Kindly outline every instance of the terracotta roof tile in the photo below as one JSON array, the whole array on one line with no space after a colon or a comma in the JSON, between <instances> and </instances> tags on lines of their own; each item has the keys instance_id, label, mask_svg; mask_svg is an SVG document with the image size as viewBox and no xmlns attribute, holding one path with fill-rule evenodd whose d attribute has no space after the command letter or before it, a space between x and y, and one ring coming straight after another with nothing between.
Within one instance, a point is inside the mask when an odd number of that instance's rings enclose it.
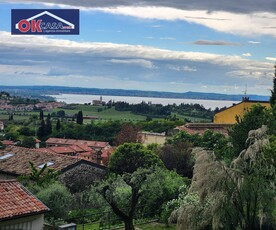
<instances>
[{"instance_id":1,"label":"terracotta roof tile","mask_svg":"<svg viewBox=\"0 0 276 230\"><path fill-rule=\"evenodd\" d=\"M90 147L95 147L104 148L110 145L108 144L110 143L106 142L95 141L81 140L68 139L56 138L49 138L46 142L47 144L62 145L86 145Z\"/></svg>"},{"instance_id":2,"label":"terracotta roof tile","mask_svg":"<svg viewBox=\"0 0 276 230\"><path fill-rule=\"evenodd\" d=\"M37 149L30 149L14 146L9 146L4 149L0 150L0 171L1 171L18 175L25 175L30 173L31 171L30 167L29 162L33 162L35 166L39 166L47 163L48 161L54 163L48 167L58 171L62 170L82 160L80 158L74 157L46 152L40 151L42 150L37 151ZM12 155L5 159L1 159L1 157L8 154Z\"/></svg>"},{"instance_id":3,"label":"terracotta roof tile","mask_svg":"<svg viewBox=\"0 0 276 230\"><path fill-rule=\"evenodd\" d=\"M196 134L203 135L207 130L211 130L211 131L220 133L226 136L228 136L228 129L232 126L229 124L223 124L205 123L188 123L184 125L176 127L176 129L187 132L187 133L192 135Z\"/></svg>"},{"instance_id":4,"label":"terracotta roof tile","mask_svg":"<svg viewBox=\"0 0 276 230\"><path fill-rule=\"evenodd\" d=\"M42 213L49 211L49 208L47 207L24 187L18 182L14 180L9 180L7 181L0 181L0 221L7 219L19 217L27 215Z\"/></svg>"}]
</instances>

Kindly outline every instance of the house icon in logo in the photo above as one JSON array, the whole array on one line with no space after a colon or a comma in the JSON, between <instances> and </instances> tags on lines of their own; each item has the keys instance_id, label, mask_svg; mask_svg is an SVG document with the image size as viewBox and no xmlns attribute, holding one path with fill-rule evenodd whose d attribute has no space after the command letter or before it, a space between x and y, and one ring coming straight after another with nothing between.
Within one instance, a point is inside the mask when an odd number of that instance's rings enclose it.
<instances>
[{"instance_id":1,"label":"house icon in logo","mask_svg":"<svg viewBox=\"0 0 276 230\"><path fill-rule=\"evenodd\" d=\"M64 29L75 29L75 25L72 23L58 16L57 16L54 14L47 11L44 11L40 13L29 18L24 20L24 21L31 22L37 18L41 17L42 16L47 15L67 25L68 26L63 26ZM19 29L19 23L21 22L18 22L15 26L16 29Z\"/></svg>"},{"instance_id":2,"label":"house icon in logo","mask_svg":"<svg viewBox=\"0 0 276 230\"><path fill-rule=\"evenodd\" d=\"M74 34L78 36L80 28L80 18L79 9L12 9L11 12L11 33L15 35L17 34L26 35L70 35Z\"/></svg>"}]
</instances>

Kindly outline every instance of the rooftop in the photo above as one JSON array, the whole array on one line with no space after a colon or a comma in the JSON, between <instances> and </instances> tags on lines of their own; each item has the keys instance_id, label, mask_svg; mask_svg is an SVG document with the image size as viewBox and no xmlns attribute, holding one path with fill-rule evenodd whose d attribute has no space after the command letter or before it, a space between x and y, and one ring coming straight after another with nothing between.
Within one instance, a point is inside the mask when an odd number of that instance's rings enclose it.
<instances>
[{"instance_id":1,"label":"rooftop","mask_svg":"<svg viewBox=\"0 0 276 230\"><path fill-rule=\"evenodd\" d=\"M110 143L106 142L95 141L81 140L68 139L58 138L49 138L46 142L47 144L62 145L78 145L76 146L85 145L91 147L97 147L104 148L110 145L108 144Z\"/></svg>"},{"instance_id":2,"label":"rooftop","mask_svg":"<svg viewBox=\"0 0 276 230\"><path fill-rule=\"evenodd\" d=\"M13 180L8 180L4 181L0 181L0 192L1 196L0 203L0 221L16 218L22 217L28 215L32 215L44 213L49 211L49 208L46 206L17 181Z\"/></svg>"},{"instance_id":3,"label":"rooftop","mask_svg":"<svg viewBox=\"0 0 276 230\"><path fill-rule=\"evenodd\" d=\"M201 135L205 133L205 131L209 130L220 133L226 136L228 136L228 130L231 126L232 128L232 124L224 124L206 123L187 123L187 124L180 126L179 126L174 129L178 129L178 130L187 132L187 133L192 135L196 134L200 134Z\"/></svg>"},{"instance_id":4,"label":"rooftop","mask_svg":"<svg viewBox=\"0 0 276 230\"><path fill-rule=\"evenodd\" d=\"M52 153L36 151L35 149L31 149L14 146L9 146L4 149L0 151L0 158L4 156L4 159L0 160L0 171L12 174L19 175L25 175L31 173L31 170L29 162L33 162L35 166L39 166L48 162L54 163L49 167L56 171L60 171L65 169L70 166L82 160L77 158ZM6 159L5 157L6 155L12 155Z\"/></svg>"}]
</instances>

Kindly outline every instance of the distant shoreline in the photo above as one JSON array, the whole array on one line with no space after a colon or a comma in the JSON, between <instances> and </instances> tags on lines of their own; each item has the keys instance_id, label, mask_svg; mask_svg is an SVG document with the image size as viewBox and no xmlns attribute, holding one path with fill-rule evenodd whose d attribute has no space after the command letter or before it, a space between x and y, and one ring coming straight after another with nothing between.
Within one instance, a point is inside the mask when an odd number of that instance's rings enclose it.
<instances>
[{"instance_id":1,"label":"distant shoreline","mask_svg":"<svg viewBox=\"0 0 276 230\"><path fill-rule=\"evenodd\" d=\"M88 88L76 87L53 86L0 86L0 91L6 91L12 93L16 95L36 97L41 97L44 95L74 94L85 95L113 96L143 97L158 98L162 98L185 99L208 100L233 101L241 101L244 95L237 95L214 93L193 92L191 91L182 93L172 92L149 91L135 90L113 89ZM269 96L251 94L245 95L251 99L249 100L267 101L269 100Z\"/></svg>"}]
</instances>

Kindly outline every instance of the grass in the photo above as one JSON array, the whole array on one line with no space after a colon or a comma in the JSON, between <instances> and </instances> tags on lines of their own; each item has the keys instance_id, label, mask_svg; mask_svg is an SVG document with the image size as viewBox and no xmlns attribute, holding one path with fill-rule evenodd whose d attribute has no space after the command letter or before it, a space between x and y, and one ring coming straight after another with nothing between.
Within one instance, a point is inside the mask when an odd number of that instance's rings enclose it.
<instances>
[{"instance_id":1,"label":"grass","mask_svg":"<svg viewBox=\"0 0 276 230\"><path fill-rule=\"evenodd\" d=\"M104 110L105 107L103 106L80 105L77 105L74 110L69 109L61 109L63 110L64 110L66 114L71 114L71 115L75 114L79 111L82 111L84 116L94 116L98 117L102 120L115 120L134 121L139 121L144 120L147 118L144 116L133 114L129 111L116 111L114 107L109 109ZM54 109L53 112L57 112L57 111L61 110L60 108L58 109ZM98 112L98 109L103 109L102 111Z\"/></svg>"},{"instance_id":2,"label":"grass","mask_svg":"<svg viewBox=\"0 0 276 230\"><path fill-rule=\"evenodd\" d=\"M209 119L204 118L194 117L183 115L178 114L176 113L172 113L172 116L176 115L177 118L182 119L182 120L186 118L187 119L191 120L193 122L211 122L211 120Z\"/></svg>"},{"instance_id":3,"label":"grass","mask_svg":"<svg viewBox=\"0 0 276 230\"><path fill-rule=\"evenodd\" d=\"M44 113L45 119L48 113L56 112L60 110L64 110L67 115L73 115L78 113L78 111L82 111L84 116L93 116L97 117L101 120L112 120L129 121L136 122L146 120L146 116L134 114L129 111L116 111L114 107L113 107L109 109L105 109L105 106L80 105L76 105L75 104L74 109L68 109L56 108L51 111L45 112ZM177 118L182 119L182 120L186 118L192 121L193 122L211 122L211 120L209 119L200 118L181 115L180 114L172 113L172 116L176 115ZM35 115L39 116L39 112L34 111L36 112L26 112L25 114L22 112L15 112L18 113L22 113L21 117L18 115L14 115L14 120L19 121L26 120L24 119L29 119L30 115ZM2 119L6 120L10 117L9 116L5 114L1 114L1 112L7 112L5 111L0 111L0 120ZM89 123L92 121L89 119L84 119L84 123ZM153 120L160 120L160 118L153 118ZM98 110L101 109L101 111Z\"/></svg>"},{"instance_id":4,"label":"grass","mask_svg":"<svg viewBox=\"0 0 276 230\"><path fill-rule=\"evenodd\" d=\"M177 227L173 225L167 226L164 224L159 223L155 222L146 224L142 225L135 226L137 227L141 230L175 230L176 228Z\"/></svg>"}]
</instances>

